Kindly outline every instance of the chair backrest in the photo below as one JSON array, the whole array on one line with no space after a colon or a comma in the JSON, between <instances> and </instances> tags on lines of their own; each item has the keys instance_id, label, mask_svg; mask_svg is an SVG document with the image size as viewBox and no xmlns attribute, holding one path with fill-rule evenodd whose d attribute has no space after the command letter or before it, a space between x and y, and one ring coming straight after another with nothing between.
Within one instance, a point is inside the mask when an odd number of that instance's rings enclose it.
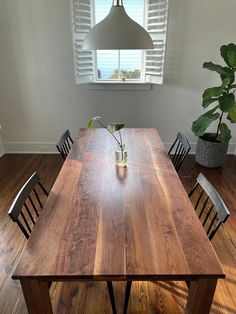
<instances>
[{"instance_id":1,"label":"chair backrest","mask_svg":"<svg viewBox=\"0 0 236 314\"><path fill-rule=\"evenodd\" d=\"M195 205L195 209L198 213L199 218L202 222L202 223L206 230L206 232L210 240L212 239L221 225L226 222L230 214L227 207L225 203L217 191L211 183L207 179L201 172L197 177L197 181L193 188L189 194L190 198L195 192L197 195Z\"/></svg>"},{"instance_id":2,"label":"chair backrest","mask_svg":"<svg viewBox=\"0 0 236 314\"><path fill-rule=\"evenodd\" d=\"M62 135L60 139L56 145L57 148L63 159L65 160L67 156L68 155L71 148L71 144L73 144L73 141L70 134L69 130L66 130Z\"/></svg>"},{"instance_id":3,"label":"chair backrest","mask_svg":"<svg viewBox=\"0 0 236 314\"><path fill-rule=\"evenodd\" d=\"M27 181L20 190L14 200L8 212L9 215L14 222L16 222L27 239L32 231L31 224L35 225L36 217L40 216L39 215L38 207L43 208L42 201L39 193L37 192L36 187L38 186L45 195L48 196L48 193L41 183L39 175L36 171ZM33 209L34 215L32 212Z\"/></svg>"},{"instance_id":4,"label":"chair backrest","mask_svg":"<svg viewBox=\"0 0 236 314\"><path fill-rule=\"evenodd\" d=\"M186 137L180 132L178 132L175 140L168 152L168 156L169 155L176 170L177 171L179 170L185 158L189 152L191 148L191 147Z\"/></svg>"}]
</instances>

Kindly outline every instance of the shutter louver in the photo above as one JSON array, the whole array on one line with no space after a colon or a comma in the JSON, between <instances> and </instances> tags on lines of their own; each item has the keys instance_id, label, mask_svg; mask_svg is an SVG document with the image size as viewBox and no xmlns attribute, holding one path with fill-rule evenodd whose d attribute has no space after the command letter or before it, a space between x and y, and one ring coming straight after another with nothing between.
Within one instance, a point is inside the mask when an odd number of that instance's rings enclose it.
<instances>
[{"instance_id":1,"label":"shutter louver","mask_svg":"<svg viewBox=\"0 0 236 314\"><path fill-rule=\"evenodd\" d=\"M165 59L166 37L167 33L168 11L168 0L146 0L145 15L145 25L147 30L152 38L154 45L154 50L147 50L145 53L145 63L144 67L145 71L145 81L156 84L163 84L164 63Z\"/></svg>"},{"instance_id":2,"label":"shutter louver","mask_svg":"<svg viewBox=\"0 0 236 314\"><path fill-rule=\"evenodd\" d=\"M74 61L74 67L75 79L77 84L92 82L94 79L94 52L87 50L82 50L81 48L85 37L93 25L93 0L71 0L72 16L72 27L73 39Z\"/></svg>"}]
</instances>

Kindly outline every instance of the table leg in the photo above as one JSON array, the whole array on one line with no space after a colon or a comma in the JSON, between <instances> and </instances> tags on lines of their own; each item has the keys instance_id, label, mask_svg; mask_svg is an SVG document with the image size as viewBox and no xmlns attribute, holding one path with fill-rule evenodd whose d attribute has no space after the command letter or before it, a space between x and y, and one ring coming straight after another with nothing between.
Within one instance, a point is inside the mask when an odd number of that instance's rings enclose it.
<instances>
[{"instance_id":1,"label":"table leg","mask_svg":"<svg viewBox=\"0 0 236 314\"><path fill-rule=\"evenodd\" d=\"M49 287L48 282L39 280L25 279L21 279L20 281L29 314L53 314L52 307L49 292Z\"/></svg>"},{"instance_id":2,"label":"table leg","mask_svg":"<svg viewBox=\"0 0 236 314\"><path fill-rule=\"evenodd\" d=\"M216 287L217 283L217 279L212 278L214 279L200 279L195 281L191 281L190 284L188 292L188 297L186 309L186 313L189 314L209 314L210 312L211 307Z\"/></svg>"},{"instance_id":3,"label":"table leg","mask_svg":"<svg viewBox=\"0 0 236 314\"><path fill-rule=\"evenodd\" d=\"M110 300L112 308L112 312L113 314L117 314L116 306L115 304L115 300L113 288L112 281L107 281L107 285L109 293Z\"/></svg>"},{"instance_id":4,"label":"table leg","mask_svg":"<svg viewBox=\"0 0 236 314\"><path fill-rule=\"evenodd\" d=\"M126 282L125 295L125 299L124 301L122 313L125 314L127 313L127 311L130 295L132 283L132 281L128 281Z\"/></svg>"}]
</instances>

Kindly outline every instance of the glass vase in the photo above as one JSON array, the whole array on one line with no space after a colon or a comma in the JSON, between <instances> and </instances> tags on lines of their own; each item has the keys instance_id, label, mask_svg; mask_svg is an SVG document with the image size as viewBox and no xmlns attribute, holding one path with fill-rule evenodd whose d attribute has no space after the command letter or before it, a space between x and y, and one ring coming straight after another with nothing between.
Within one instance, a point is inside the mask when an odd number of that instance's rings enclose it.
<instances>
[{"instance_id":1,"label":"glass vase","mask_svg":"<svg viewBox=\"0 0 236 314\"><path fill-rule=\"evenodd\" d=\"M128 156L127 151L124 144L122 145L118 145L115 151L115 161L117 166L122 167L126 167L127 165Z\"/></svg>"}]
</instances>

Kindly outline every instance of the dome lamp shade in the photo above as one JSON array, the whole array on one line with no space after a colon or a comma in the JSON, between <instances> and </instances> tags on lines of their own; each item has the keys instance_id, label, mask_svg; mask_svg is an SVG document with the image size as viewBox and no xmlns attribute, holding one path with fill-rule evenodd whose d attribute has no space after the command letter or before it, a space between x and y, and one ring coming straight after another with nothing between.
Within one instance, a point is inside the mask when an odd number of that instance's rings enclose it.
<instances>
[{"instance_id":1,"label":"dome lamp shade","mask_svg":"<svg viewBox=\"0 0 236 314\"><path fill-rule=\"evenodd\" d=\"M82 49L93 50L105 50L138 49L153 49L154 47L153 42L148 32L140 25L131 19L127 14L124 8L123 4L121 0L115 0L108 15L100 22L93 27L88 33L85 38L83 42Z\"/></svg>"}]
</instances>

